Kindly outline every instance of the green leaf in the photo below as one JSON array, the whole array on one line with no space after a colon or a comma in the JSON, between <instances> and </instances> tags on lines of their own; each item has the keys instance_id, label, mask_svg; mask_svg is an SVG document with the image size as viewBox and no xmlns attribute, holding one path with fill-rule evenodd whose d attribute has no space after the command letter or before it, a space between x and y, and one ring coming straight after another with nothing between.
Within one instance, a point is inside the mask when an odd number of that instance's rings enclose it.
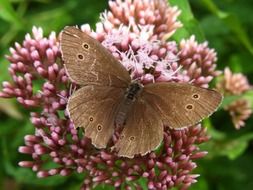
<instances>
[{"instance_id":1,"label":"green leaf","mask_svg":"<svg viewBox=\"0 0 253 190\"><path fill-rule=\"evenodd\" d=\"M115 188L111 186L107 185L103 184L105 185L99 185L94 188L94 190L114 190Z\"/></svg>"},{"instance_id":2,"label":"green leaf","mask_svg":"<svg viewBox=\"0 0 253 190\"><path fill-rule=\"evenodd\" d=\"M192 12L188 1L186 0L170 0L169 3L176 6L181 10L181 15L180 13L179 20L183 23L183 27L179 28L173 36L173 40L174 39L177 41L181 41L182 38L188 38L192 35L195 35L198 41L202 41L206 39L205 38L203 32L200 27L198 22L197 21L194 17Z\"/></svg>"},{"instance_id":3,"label":"green leaf","mask_svg":"<svg viewBox=\"0 0 253 190\"><path fill-rule=\"evenodd\" d=\"M147 183L148 185L148 182L147 178L142 177L138 179L138 182L143 190L148 190Z\"/></svg>"},{"instance_id":4,"label":"green leaf","mask_svg":"<svg viewBox=\"0 0 253 190\"><path fill-rule=\"evenodd\" d=\"M2 138L2 147L3 153L4 153L2 158L1 158L4 163L5 169L8 173L10 175L14 177L16 181L29 184L44 185L52 185L59 184L63 183L66 179L65 177L59 176L54 176L42 179L37 177L35 173L29 168L29 169L19 167L17 164L18 163L12 163L11 160L11 154L13 154L8 146L8 142L6 138Z\"/></svg>"},{"instance_id":5,"label":"green leaf","mask_svg":"<svg viewBox=\"0 0 253 190\"><path fill-rule=\"evenodd\" d=\"M251 107L253 110L253 90L249 90L251 91L247 91L243 96L243 98L244 98L250 102L251 103Z\"/></svg>"},{"instance_id":6,"label":"green leaf","mask_svg":"<svg viewBox=\"0 0 253 190\"><path fill-rule=\"evenodd\" d=\"M227 156L228 156L229 159L233 160L237 158L239 156L244 152L248 145L249 144L245 141L233 140L234 141L229 141L226 145L225 143L224 149L223 149L221 154L223 154Z\"/></svg>"},{"instance_id":7,"label":"green leaf","mask_svg":"<svg viewBox=\"0 0 253 190\"><path fill-rule=\"evenodd\" d=\"M11 23L12 23L12 25L18 28L21 28L22 26L22 20L16 13L12 6L10 1L8 0L1 0L0 7L0 18L1 18Z\"/></svg>"},{"instance_id":8,"label":"green leaf","mask_svg":"<svg viewBox=\"0 0 253 190\"><path fill-rule=\"evenodd\" d=\"M221 10L214 4L212 0L202 0L202 1L208 9L220 19L222 20L225 25L227 25L241 43L252 55L253 53L253 47L250 41L250 39L247 33L244 29L243 26L237 16L231 13L225 12Z\"/></svg>"},{"instance_id":9,"label":"green leaf","mask_svg":"<svg viewBox=\"0 0 253 190\"><path fill-rule=\"evenodd\" d=\"M225 156L232 160L236 159L244 153L248 146L249 141L253 139L253 133L248 133L250 134L243 135L240 137L235 138L227 137L223 139L217 140L213 139L213 140L205 144L205 148L206 148L211 151L209 151L208 157L223 156Z\"/></svg>"},{"instance_id":10,"label":"green leaf","mask_svg":"<svg viewBox=\"0 0 253 190\"><path fill-rule=\"evenodd\" d=\"M234 95L229 95L231 96L225 96L223 99L221 106L221 108L224 108L229 105L233 102L237 100L242 98L242 95L236 95L238 96Z\"/></svg>"},{"instance_id":11,"label":"green leaf","mask_svg":"<svg viewBox=\"0 0 253 190\"><path fill-rule=\"evenodd\" d=\"M194 190L209 190L208 185L208 183L206 179L201 176L200 178L199 176L198 180L197 178L198 182L193 184L193 186L189 189Z\"/></svg>"},{"instance_id":12,"label":"green leaf","mask_svg":"<svg viewBox=\"0 0 253 190\"><path fill-rule=\"evenodd\" d=\"M211 137L212 140L222 140L226 138L226 134L220 131L215 129L212 124L209 118L208 119L204 119L202 123L203 125L203 126L207 127L208 133Z\"/></svg>"},{"instance_id":13,"label":"green leaf","mask_svg":"<svg viewBox=\"0 0 253 190\"><path fill-rule=\"evenodd\" d=\"M233 54L231 55L229 60L228 64L232 71L234 72L246 74L251 74L253 72L252 55L247 52L243 51L244 52Z\"/></svg>"},{"instance_id":14,"label":"green leaf","mask_svg":"<svg viewBox=\"0 0 253 190\"><path fill-rule=\"evenodd\" d=\"M11 78L9 72L7 72L8 70L9 65L10 65L8 61L6 59L2 58L0 60L0 72L1 70L0 75L0 81L10 80ZM5 54L8 52L6 51L4 52L0 52L0 53ZM1 89L2 89L2 85L0 88Z\"/></svg>"},{"instance_id":15,"label":"green leaf","mask_svg":"<svg viewBox=\"0 0 253 190\"><path fill-rule=\"evenodd\" d=\"M244 99L248 100L251 104L252 109L253 107L253 90L250 90L241 95L235 95L225 96L223 99L222 103L221 108L224 108L229 105L235 101L240 99Z\"/></svg>"}]
</instances>

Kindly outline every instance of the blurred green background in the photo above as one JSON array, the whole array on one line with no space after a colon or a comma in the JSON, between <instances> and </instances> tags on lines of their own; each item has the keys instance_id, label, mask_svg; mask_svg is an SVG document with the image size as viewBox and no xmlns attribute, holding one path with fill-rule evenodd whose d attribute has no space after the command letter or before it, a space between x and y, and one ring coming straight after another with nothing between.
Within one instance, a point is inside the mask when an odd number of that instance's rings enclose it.
<instances>
[{"instance_id":1,"label":"blurred green background","mask_svg":"<svg viewBox=\"0 0 253 190\"><path fill-rule=\"evenodd\" d=\"M189 2L185 0L170 0L171 4L179 6L182 11L180 19L186 27L176 32L175 39L179 39L183 37L188 37L192 34L196 34L198 41L208 40L210 47L215 48L218 53L218 68L223 70L225 66L229 66L233 72L241 72L246 75L252 84L253 76L253 19L252 14L253 6L253 2L249 0L190 0ZM208 150L209 154L205 158L198 161L198 168L193 172L201 174L197 182L189 189L193 190L236 190L240 189L249 190L253 190L253 148L252 144L253 132L253 121L252 116L247 122L245 127L239 130L235 130L230 119L228 114L224 112L218 112L212 117L211 121L205 121L212 139L208 142L200 147L204 150ZM77 0L73 1L65 0L58 1L50 0L0 0L0 82L9 79L8 70L8 62L3 56L9 52L9 47L13 46L14 42L22 42L26 33L31 31L33 25L42 27L46 36L52 31L58 32L66 25L80 25L84 23L88 23L94 27L95 23L99 18L99 13L108 8L107 1L103 0L96 1L92 0ZM25 160L26 156L22 155L17 152L18 146L23 145L23 136L33 132L33 128L29 120L29 112L17 104L15 100L8 101L0 99L0 189L16 190L49 189L54 189L75 190L79 189L83 178L83 175L73 175L69 178L57 176L44 179L37 179L34 173L29 169L20 168L17 164L20 160ZM248 95L249 100L253 98L252 96Z\"/></svg>"}]
</instances>

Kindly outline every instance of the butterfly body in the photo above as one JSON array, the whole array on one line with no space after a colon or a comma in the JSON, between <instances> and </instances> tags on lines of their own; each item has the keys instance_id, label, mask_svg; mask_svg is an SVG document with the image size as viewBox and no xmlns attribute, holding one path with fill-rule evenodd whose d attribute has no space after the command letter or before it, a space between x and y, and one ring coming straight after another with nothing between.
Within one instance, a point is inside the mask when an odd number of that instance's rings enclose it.
<instances>
[{"instance_id":1,"label":"butterfly body","mask_svg":"<svg viewBox=\"0 0 253 190\"><path fill-rule=\"evenodd\" d=\"M216 91L195 86L187 83L161 82L143 85L136 81L132 81L128 72L118 60L104 47L96 40L87 34L75 27L65 27L61 35L60 45L65 68L70 79L74 82L80 85L80 88L72 94L68 100L67 109L70 118L76 127L80 127L84 128L85 136L91 139L93 145L98 148L105 148L115 132L115 125L123 126L120 136L114 146L118 156L133 158L136 154L144 155L158 147L163 140L164 126L167 126L173 129L180 129L194 125L212 114L218 107L222 100L222 95Z\"/></svg>"},{"instance_id":2,"label":"butterfly body","mask_svg":"<svg viewBox=\"0 0 253 190\"><path fill-rule=\"evenodd\" d=\"M129 86L126 91L123 99L119 106L119 108L116 115L115 120L115 125L118 126L122 126L124 125L127 118L129 112L131 112L132 107L139 93L141 93L143 86L138 82L131 82Z\"/></svg>"},{"instance_id":3,"label":"butterfly body","mask_svg":"<svg viewBox=\"0 0 253 190\"><path fill-rule=\"evenodd\" d=\"M136 98L138 92L139 93L143 87L143 85L142 85L138 82L132 82L129 86L129 87L126 92L126 98L131 100L135 100L133 99Z\"/></svg>"}]
</instances>

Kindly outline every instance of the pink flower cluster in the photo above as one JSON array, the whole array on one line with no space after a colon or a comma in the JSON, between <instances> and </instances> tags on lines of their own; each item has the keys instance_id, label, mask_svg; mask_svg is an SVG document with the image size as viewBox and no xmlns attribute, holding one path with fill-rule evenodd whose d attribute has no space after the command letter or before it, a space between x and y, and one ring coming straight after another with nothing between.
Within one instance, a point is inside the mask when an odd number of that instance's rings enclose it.
<instances>
[{"instance_id":1,"label":"pink flower cluster","mask_svg":"<svg viewBox=\"0 0 253 190\"><path fill-rule=\"evenodd\" d=\"M252 88L250 85L248 80L246 76L245 76L241 73L232 73L232 72L229 68L225 68L224 71L224 75L217 85L217 89L227 95L242 95L248 91ZM249 101L242 97L236 100L235 100L226 106L224 109L228 111L230 115L235 128L238 129L245 126L245 121L251 116L252 112L251 106Z\"/></svg>"},{"instance_id":2,"label":"pink flower cluster","mask_svg":"<svg viewBox=\"0 0 253 190\"><path fill-rule=\"evenodd\" d=\"M25 136L25 145L19 148L19 152L31 155L31 161L22 161L18 164L23 167L30 167L40 177L46 177L59 174L63 176L67 176L74 172L87 174L80 189L90 189L96 185L105 183L112 185L117 189L131 189L130 183L138 189L142 189L138 181L142 177L147 180L148 189L165 189L176 187L187 189L191 184L196 182L197 174L192 174L192 170L198 166L194 161L206 155L207 151L200 151L198 145L208 140L205 129L198 125L179 131L164 129L164 140L162 146L157 150L145 156L131 159L119 157L109 149L99 150L95 149L90 140L83 136L82 131L76 130L65 112L67 99L75 86L68 78L64 69L59 49L59 42L54 32L47 37L43 37L43 29L34 27L32 31L32 37L28 33L22 44L15 43L15 48L10 48L11 53L7 58L10 62L9 71L13 81L9 82L5 81L0 96L4 98L16 98L22 105L31 110L30 119L35 128L35 134ZM197 43L193 35L190 39L183 40L178 44L169 38L182 24L176 19L180 12L177 8L169 5L166 0L128 0L124 1L109 1L110 10L101 15L101 22L97 23L94 31L86 24L80 27L83 31L88 33L102 43L130 72L133 79L138 77L144 83L163 81L190 82L196 85L207 87L210 81L220 73L216 69L216 54L213 49L208 48L207 43ZM45 166L50 162L56 163L50 170ZM31 111L36 107L36 111Z\"/></svg>"}]
</instances>

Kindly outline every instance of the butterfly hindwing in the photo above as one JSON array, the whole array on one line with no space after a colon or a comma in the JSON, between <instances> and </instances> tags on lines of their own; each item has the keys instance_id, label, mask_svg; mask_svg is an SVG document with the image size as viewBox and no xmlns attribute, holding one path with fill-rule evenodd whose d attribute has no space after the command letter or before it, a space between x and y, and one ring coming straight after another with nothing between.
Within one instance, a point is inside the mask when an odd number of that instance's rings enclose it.
<instances>
[{"instance_id":1,"label":"butterfly hindwing","mask_svg":"<svg viewBox=\"0 0 253 190\"><path fill-rule=\"evenodd\" d=\"M85 136L92 139L92 144L98 148L105 148L108 142L113 135L114 127L114 120L117 108L125 92L121 88L105 87L93 85L89 85L81 88L73 93L68 102L67 107L70 117L76 127L81 127L85 129Z\"/></svg>"},{"instance_id":2,"label":"butterfly hindwing","mask_svg":"<svg viewBox=\"0 0 253 190\"><path fill-rule=\"evenodd\" d=\"M151 151L155 149L159 146L163 139L163 126L159 114L156 113L148 103L141 99L138 99L134 104L130 113L129 114L122 132L117 143L115 144L115 148L119 156L127 157L132 158L137 154L144 155Z\"/></svg>"}]
</instances>

